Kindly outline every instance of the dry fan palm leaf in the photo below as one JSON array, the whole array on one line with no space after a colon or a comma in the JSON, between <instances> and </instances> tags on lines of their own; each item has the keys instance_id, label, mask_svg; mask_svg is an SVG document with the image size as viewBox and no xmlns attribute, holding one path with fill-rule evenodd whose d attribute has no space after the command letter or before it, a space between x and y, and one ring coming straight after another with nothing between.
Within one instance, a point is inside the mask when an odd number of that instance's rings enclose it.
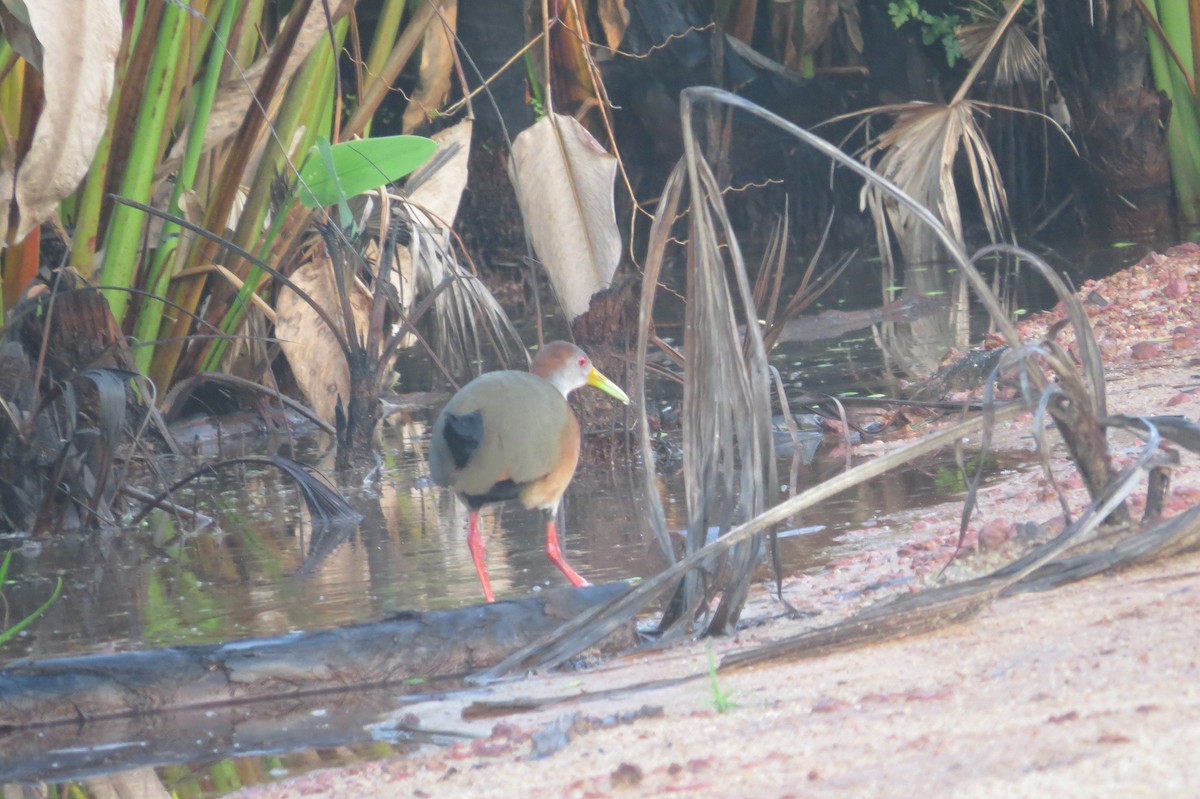
<instances>
[{"instance_id":1,"label":"dry fan palm leaf","mask_svg":"<svg viewBox=\"0 0 1200 799\"><path fill-rule=\"evenodd\" d=\"M961 212L954 180L955 163L961 155L966 162L985 225L992 242L999 238L1007 224L1007 200L997 164L975 116L988 106L971 100L962 100L949 105L910 103L869 109L865 114L887 113L897 115L894 124L871 141L863 153L863 161L925 207L933 210L957 242L963 241ZM909 209L889 202L880 186L868 183L863 189L862 200L875 218L881 253L890 252L888 228L895 232L902 252L909 263L925 263L935 256L936 240Z\"/></svg>"},{"instance_id":2,"label":"dry fan palm leaf","mask_svg":"<svg viewBox=\"0 0 1200 799\"><path fill-rule=\"evenodd\" d=\"M871 109L860 113L897 115L893 125L867 143L862 160L938 216L960 247L964 245L961 213L956 182L956 167L965 161L987 233L993 242L1005 236L1008 228L1007 199L997 163L976 117L992 107L973 100L957 99L949 104L909 103ZM929 227L904 206L891 202L881 186L868 182L861 192L862 201L872 215L879 249L884 265L885 287L903 283L905 297L948 295L954 300L947 314L924 317L902 329L891 323L881 327L881 347L889 362L899 364L902 369L926 374L936 368L947 346L968 347L967 291L960 277L948 285L944 272L923 267L947 260L947 253ZM892 236L908 269L900 280L893 259Z\"/></svg>"},{"instance_id":3,"label":"dry fan palm leaf","mask_svg":"<svg viewBox=\"0 0 1200 799\"><path fill-rule=\"evenodd\" d=\"M1004 20L981 1L971 4L971 9L980 21L959 27L956 34L964 57L974 62L989 54L989 43L999 28L1003 28L995 48L996 58L991 67L994 84L998 86L1011 86L1023 83L1038 83L1047 75L1047 65L1037 47L1030 38L1028 32L1022 25L1012 24L1005 25Z\"/></svg>"},{"instance_id":4,"label":"dry fan palm leaf","mask_svg":"<svg viewBox=\"0 0 1200 799\"><path fill-rule=\"evenodd\" d=\"M452 229L467 182L473 122L467 119L432 136L439 146L433 158L405 181L406 194L389 194L393 224L402 227L410 243L393 249L392 277L402 309L410 308L415 295L427 292L449 280L449 286L437 296L434 306L434 351L452 369L480 362L485 342L492 342L505 360L515 350L524 352L519 336L507 315L483 282L458 260ZM378 235L380 216L372 216L368 228Z\"/></svg>"}]
</instances>

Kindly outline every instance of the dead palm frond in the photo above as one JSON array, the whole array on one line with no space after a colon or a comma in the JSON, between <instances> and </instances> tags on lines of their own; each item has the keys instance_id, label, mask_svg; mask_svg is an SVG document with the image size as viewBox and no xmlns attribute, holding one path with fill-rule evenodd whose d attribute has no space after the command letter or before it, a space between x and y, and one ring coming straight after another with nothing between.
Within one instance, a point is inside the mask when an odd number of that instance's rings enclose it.
<instances>
[{"instance_id":1,"label":"dead palm frond","mask_svg":"<svg viewBox=\"0 0 1200 799\"><path fill-rule=\"evenodd\" d=\"M990 106L965 98L969 90L1010 27L1021 4L1016 2L994 26L985 42L979 47L975 62L951 101L945 105L913 102L872 108L835 118L832 122L861 116L865 123L882 113L896 118L889 129L871 139L863 151L863 161L925 207L934 211L958 244L963 242L961 213L954 178L955 166L960 156L966 161L989 237L995 243L1007 221L1007 201L997 165L985 136L978 126L976 116ZM889 224L908 263L928 263L937 254L935 238L901 205L885 203L885 193L878 184L868 181L863 190L863 202L872 212L881 254L887 262L891 255Z\"/></svg>"},{"instance_id":2,"label":"dead palm frond","mask_svg":"<svg viewBox=\"0 0 1200 799\"><path fill-rule=\"evenodd\" d=\"M971 11L978 21L959 27L956 33L964 57L974 62L987 56L989 43L999 27L1003 26L995 50L995 59L989 64L993 85L1005 87L1026 83L1039 83L1048 74L1045 59L1030 37L1028 31L1023 25L1015 24L1004 26L1004 19L995 13L985 3L977 2L971 5Z\"/></svg>"},{"instance_id":3,"label":"dead palm frond","mask_svg":"<svg viewBox=\"0 0 1200 799\"><path fill-rule=\"evenodd\" d=\"M955 181L955 165L961 156L966 163L990 239L998 240L1007 225L1007 200L994 156L975 117L991 105L969 100L959 100L947 105L917 102L877 107L831 120L838 121L854 116L894 115L892 126L869 141L862 154L862 161L936 214L957 242L963 242L962 216ZM886 260L891 252L891 235L895 235L902 254L909 263L926 263L936 255L937 241L909 209L891 202L879 185L867 184L862 191L862 201L874 218L881 253Z\"/></svg>"},{"instance_id":4,"label":"dead palm frond","mask_svg":"<svg viewBox=\"0 0 1200 799\"><path fill-rule=\"evenodd\" d=\"M1014 44L1011 56L1004 48L1020 3L1013 3L1002 18L989 25L986 37L972 45L976 60L951 101L945 104L914 102L877 107L834 118L831 122L860 117L862 126L881 114L895 118L889 128L870 139L862 152L862 161L918 202L922 208L932 210L960 248L965 245L962 215L956 178L964 164L990 241L994 243L1008 237L1008 204L999 166L978 120L994 109L1019 110L966 98L967 93L994 52L1012 60L1005 69L1017 69L1021 47ZM885 267L883 277L885 288L903 282L907 295L949 294L953 299L947 317L921 319L908 335L900 335L895 325L885 325L880 336L885 355L905 369L927 373L935 369L946 346L968 346L967 290L959 277L955 285L947 285L939 274L926 267L948 261L949 255L935 234L904 205L894 203L880 184L868 180L860 195L874 222L878 246ZM893 256L893 238L909 270L904 281L898 281Z\"/></svg>"},{"instance_id":5,"label":"dead palm frond","mask_svg":"<svg viewBox=\"0 0 1200 799\"><path fill-rule=\"evenodd\" d=\"M402 195L391 194L393 224L403 228L409 244L394 248L391 269L401 308L411 307L415 297L422 296L448 281L450 285L435 298L433 309L434 351L452 372L459 373L464 366L486 362L480 356L489 342L505 360L515 351L524 352L519 336L507 315L481 279L459 261L453 232L424 208ZM381 239L372 251L378 253L384 243ZM372 221L377 230L378 217Z\"/></svg>"},{"instance_id":6,"label":"dead palm frond","mask_svg":"<svg viewBox=\"0 0 1200 799\"><path fill-rule=\"evenodd\" d=\"M684 343L688 364L684 380L684 472L689 514L687 552L695 552L705 544L710 526L718 527L718 535L766 510L777 494L777 479L771 433L770 374L747 271L715 177L698 150L686 103L682 111L689 194L692 198L687 252L688 286ZM723 595L709 628L710 632L727 632L736 622L748 588L750 572L762 543L754 537L731 552L728 577L718 582L716 572L703 588L685 582L680 597L685 621L693 610L720 591ZM744 337L738 333L739 318L744 324Z\"/></svg>"},{"instance_id":7,"label":"dead palm frond","mask_svg":"<svg viewBox=\"0 0 1200 799\"><path fill-rule=\"evenodd\" d=\"M721 534L765 510L773 499L778 485L770 429L770 373L758 325L754 295L716 179L702 155L689 126L685 125L686 156L668 181L652 226L642 301L638 359L644 362L658 274L674 220L685 196L690 197L692 209L688 216L687 287L684 346L687 362L684 377L684 471L688 510L687 553L702 549L712 526ZM666 630L681 630L720 593L721 600L707 624L709 632L726 632L736 623L748 589L750 573L762 547L761 536L754 536L684 576L661 626ZM674 559L674 551L667 540L661 507L654 507L650 515L666 557ZM651 451L645 418L641 424L643 456ZM654 484L653 460L647 457L647 481ZM645 382L635 381L635 394L641 397Z\"/></svg>"},{"instance_id":8,"label":"dead palm frond","mask_svg":"<svg viewBox=\"0 0 1200 799\"><path fill-rule=\"evenodd\" d=\"M992 243L1005 236L1008 226L1007 200L999 168L976 117L992 106L972 100L958 99L947 105L915 102L868 109L862 124L869 123L871 115L887 114L896 116L892 126L870 140L862 153L862 161L934 213L960 247L965 245L961 210L956 182L957 164L965 161L984 224ZM903 284L905 296L947 296L953 298L946 314L922 318L909 326L907 335L893 323L881 328L881 346L888 360L907 372L925 374L935 370L945 350L952 345L964 349L968 343L967 293L960 279L951 285L945 272L930 267L947 261L948 254L931 229L905 206L894 203L882 186L868 181L860 194L872 217L884 270L882 277L885 288ZM893 236L907 269L903 280L899 280L893 256Z\"/></svg>"},{"instance_id":9,"label":"dead palm frond","mask_svg":"<svg viewBox=\"0 0 1200 799\"><path fill-rule=\"evenodd\" d=\"M459 261L453 227L468 180L468 161L473 139L473 121L469 117L433 136L440 146L436 156L406 179L403 193L389 194L393 224L403 228L408 245L395 248L395 259L390 268L402 308L409 308L416 297L450 281L448 288L435 299L433 352L452 372L459 373L470 364L481 365L485 341L490 343L505 362L514 348L524 354L520 338L503 309L477 275ZM380 251L384 240L378 236L379 217L373 218L374 227Z\"/></svg>"}]
</instances>

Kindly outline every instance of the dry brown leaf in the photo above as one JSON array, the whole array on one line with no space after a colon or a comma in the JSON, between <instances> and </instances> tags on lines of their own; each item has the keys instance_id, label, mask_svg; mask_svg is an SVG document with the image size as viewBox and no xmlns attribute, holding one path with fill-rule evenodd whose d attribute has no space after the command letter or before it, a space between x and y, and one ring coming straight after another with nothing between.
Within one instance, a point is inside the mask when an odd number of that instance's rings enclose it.
<instances>
[{"instance_id":1,"label":"dry brown leaf","mask_svg":"<svg viewBox=\"0 0 1200 799\"><path fill-rule=\"evenodd\" d=\"M856 0L841 0L841 11L848 40L855 51L860 54L864 52L864 43L860 25L860 11Z\"/></svg>"},{"instance_id":2,"label":"dry brown leaf","mask_svg":"<svg viewBox=\"0 0 1200 799\"><path fill-rule=\"evenodd\" d=\"M441 16L443 22L436 21L426 28L422 42L417 86L403 115L402 128L403 133L410 133L425 120L433 116L445 100L449 92L454 61L454 40L457 16L457 0L450 0L443 5Z\"/></svg>"},{"instance_id":3,"label":"dry brown leaf","mask_svg":"<svg viewBox=\"0 0 1200 799\"><path fill-rule=\"evenodd\" d=\"M107 123L107 110L113 87L115 65L122 34L119 0L43 0L26 4L29 27L12 15L5 15L6 35L33 67L42 72L44 101L29 151L18 165L9 153L0 162L0 218L9 218L11 202L17 204L19 219L15 241L21 241L31 230L55 213L59 202L74 190L87 171Z\"/></svg>"},{"instance_id":4,"label":"dry brown leaf","mask_svg":"<svg viewBox=\"0 0 1200 799\"><path fill-rule=\"evenodd\" d=\"M619 47L629 23L629 13L626 7L625 0L600 0L597 11L608 47L615 49Z\"/></svg>"},{"instance_id":5,"label":"dry brown leaf","mask_svg":"<svg viewBox=\"0 0 1200 799\"><path fill-rule=\"evenodd\" d=\"M800 56L806 56L816 51L826 40L840 13L840 5L839 0L809 0L803 4L802 16L803 42Z\"/></svg>"},{"instance_id":6,"label":"dry brown leaf","mask_svg":"<svg viewBox=\"0 0 1200 799\"><path fill-rule=\"evenodd\" d=\"M1024 83L1034 83L1046 76L1046 64L1036 45L1031 39L1027 30L1019 25L1011 24L1006 27L998 44L995 62L991 66L993 74L993 83L998 86L1012 86ZM995 29L1002 22L992 14L979 23L960 26L956 32L964 57L972 61L990 53L988 46Z\"/></svg>"},{"instance_id":7,"label":"dry brown leaf","mask_svg":"<svg viewBox=\"0 0 1200 799\"><path fill-rule=\"evenodd\" d=\"M293 372L297 384L317 414L331 424L335 422L335 409L340 395L344 406L349 400L350 377L347 362L333 332L292 289L281 289L277 300L275 334ZM333 280L332 263L322 248L318 257L296 270L291 276L292 282L324 308L328 309L340 328L339 310L341 306ZM356 282L351 291L351 304L356 331L362 331L367 327L371 299Z\"/></svg>"},{"instance_id":8,"label":"dry brown leaf","mask_svg":"<svg viewBox=\"0 0 1200 799\"><path fill-rule=\"evenodd\" d=\"M448 229L453 227L461 199L467 183L469 157L474 123L469 117L460 122L431 136L438 145L438 149L429 163L437 165L426 177L422 171L414 174L408 183L415 186L409 193L409 202L421 209L438 225Z\"/></svg>"},{"instance_id":9,"label":"dry brown leaf","mask_svg":"<svg viewBox=\"0 0 1200 799\"><path fill-rule=\"evenodd\" d=\"M512 178L527 231L535 251L546 270L564 312L570 320L587 311L593 294L609 285L621 256L621 238L616 224L613 193L617 161L572 117L552 113L518 135L513 144Z\"/></svg>"}]
</instances>

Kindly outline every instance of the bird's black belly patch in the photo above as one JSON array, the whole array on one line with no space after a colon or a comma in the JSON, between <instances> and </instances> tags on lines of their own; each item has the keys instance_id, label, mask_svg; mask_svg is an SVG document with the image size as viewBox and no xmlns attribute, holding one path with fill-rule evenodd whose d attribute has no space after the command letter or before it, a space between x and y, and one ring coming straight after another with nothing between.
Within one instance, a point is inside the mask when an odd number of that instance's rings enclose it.
<instances>
[{"instance_id":1,"label":"bird's black belly patch","mask_svg":"<svg viewBox=\"0 0 1200 799\"><path fill-rule=\"evenodd\" d=\"M456 468L461 470L465 468L471 456L482 444L484 431L482 414L477 411L471 413L459 415L447 413L446 422L443 429L443 437Z\"/></svg>"},{"instance_id":2,"label":"bird's black belly patch","mask_svg":"<svg viewBox=\"0 0 1200 799\"><path fill-rule=\"evenodd\" d=\"M521 486L510 479L506 479L496 482L485 494L467 494L465 498L469 506L476 509L486 504L505 501L518 498Z\"/></svg>"}]
</instances>

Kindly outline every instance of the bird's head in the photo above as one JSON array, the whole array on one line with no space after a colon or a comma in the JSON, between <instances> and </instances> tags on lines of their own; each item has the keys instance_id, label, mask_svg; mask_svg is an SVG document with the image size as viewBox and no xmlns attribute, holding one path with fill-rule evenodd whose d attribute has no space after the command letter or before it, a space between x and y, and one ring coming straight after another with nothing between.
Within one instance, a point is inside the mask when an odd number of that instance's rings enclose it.
<instances>
[{"instance_id":1,"label":"bird's head","mask_svg":"<svg viewBox=\"0 0 1200 799\"><path fill-rule=\"evenodd\" d=\"M565 397L573 390L588 385L598 388L623 403L628 404L630 400L623 390L594 367L589 356L581 349L575 345L564 341L556 341L548 344L539 350L533 360L530 371L554 385Z\"/></svg>"}]
</instances>

